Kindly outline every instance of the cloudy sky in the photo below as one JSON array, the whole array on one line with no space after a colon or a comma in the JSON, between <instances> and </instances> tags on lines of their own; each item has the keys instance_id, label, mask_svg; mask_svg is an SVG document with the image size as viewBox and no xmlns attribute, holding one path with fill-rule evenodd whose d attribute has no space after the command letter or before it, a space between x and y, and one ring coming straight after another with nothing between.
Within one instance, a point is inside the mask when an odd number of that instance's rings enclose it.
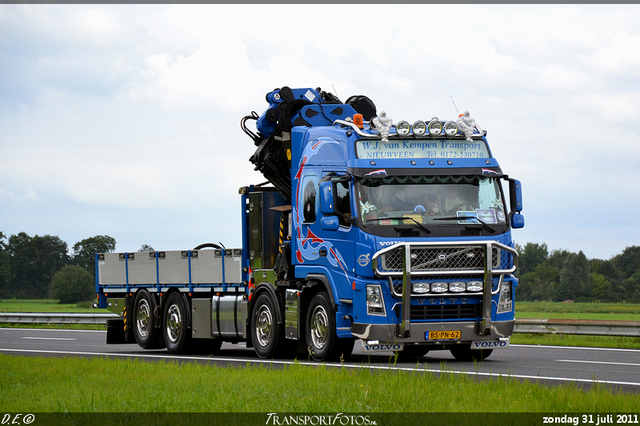
<instances>
[{"instance_id":1,"label":"cloudy sky","mask_svg":"<svg viewBox=\"0 0 640 426\"><path fill-rule=\"evenodd\" d=\"M137 251L143 243L160 250L187 249L204 242L222 242L228 247L240 245L239 186L264 181L248 160L255 147L239 128L240 119L252 111L266 110L265 94L276 87L321 87L345 100L351 95L366 94L395 121L456 117L452 96L459 109L468 111L488 133L491 146L504 171L523 182L525 228L514 232L517 243L547 243L550 249L582 250L588 258L608 259L631 245L640 245L640 225L635 213L640 211L640 5L330 5L0 5L0 229L4 234L57 235L69 244L98 234L115 237L118 251Z\"/></svg>"}]
</instances>

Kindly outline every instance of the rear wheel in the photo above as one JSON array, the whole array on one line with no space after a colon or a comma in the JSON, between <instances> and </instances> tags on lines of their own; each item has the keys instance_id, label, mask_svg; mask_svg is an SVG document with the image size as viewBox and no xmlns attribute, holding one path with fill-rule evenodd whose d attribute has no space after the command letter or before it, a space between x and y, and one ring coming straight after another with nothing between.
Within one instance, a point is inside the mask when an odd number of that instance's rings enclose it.
<instances>
[{"instance_id":1,"label":"rear wheel","mask_svg":"<svg viewBox=\"0 0 640 426\"><path fill-rule=\"evenodd\" d=\"M182 296L179 293L175 292L169 295L165 303L165 307L163 316L162 327L165 343L168 351L173 354L180 354L183 350L187 348L191 338L188 331L187 324L187 310Z\"/></svg>"},{"instance_id":2,"label":"rear wheel","mask_svg":"<svg viewBox=\"0 0 640 426\"><path fill-rule=\"evenodd\" d=\"M134 327L133 325L135 339L139 346L145 349L159 348L159 331L156 327L157 321L154 316L157 305L155 299L145 290L138 291L134 300L133 310L134 314Z\"/></svg>"},{"instance_id":3,"label":"rear wheel","mask_svg":"<svg viewBox=\"0 0 640 426\"><path fill-rule=\"evenodd\" d=\"M309 306L305 330L307 347L312 358L317 361L327 361L348 358L351 354L354 344L354 339L338 339L336 333L335 314L331 308L327 293L321 292L314 296Z\"/></svg>"},{"instance_id":4,"label":"rear wheel","mask_svg":"<svg viewBox=\"0 0 640 426\"><path fill-rule=\"evenodd\" d=\"M456 345L451 347L450 350L451 354L459 361L482 361L486 359L493 351L493 349L472 350L470 344L464 345Z\"/></svg>"}]
</instances>

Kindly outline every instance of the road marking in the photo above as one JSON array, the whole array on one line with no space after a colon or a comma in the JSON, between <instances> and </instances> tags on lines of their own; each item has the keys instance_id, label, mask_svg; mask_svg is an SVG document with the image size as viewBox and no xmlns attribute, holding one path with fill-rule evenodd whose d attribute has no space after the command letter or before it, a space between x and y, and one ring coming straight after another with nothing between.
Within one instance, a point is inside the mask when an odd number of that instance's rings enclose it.
<instances>
[{"instance_id":1,"label":"road marking","mask_svg":"<svg viewBox=\"0 0 640 426\"><path fill-rule=\"evenodd\" d=\"M565 349L578 350L601 351L628 352L632 352L639 353L640 351L639 349L632 349L610 348L587 347L565 346L537 345L509 344L509 347L516 348L525 348L525 349L530 347L552 349Z\"/></svg>"},{"instance_id":2,"label":"road marking","mask_svg":"<svg viewBox=\"0 0 640 426\"><path fill-rule=\"evenodd\" d=\"M633 366L640 366L640 363L633 363L611 362L598 361L576 360L554 360L557 362L561 362L580 363L603 364L604 365L614 365Z\"/></svg>"},{"instance_id":3,"label":"road marking","mask_svg":"<svg viewBox=\"0 0 640 426\"><path fill-rule=\"evenodd\" d=\"M74 338L58 338L38 337L21 337L21 339L30 340L46 340L65 341L75 341L78 339Z\"/></svg>"},{"instance_id":4,"label":"road marking","mask_svg":"<svg viewBox=\"0 0 640 426\"><path fill-rule=\"evenodd\" d=\"M65 351L10 349L0 348L0 352L10 352L44 354L75 355L108 357L167 359L174 359L200 361L222 361L226 362L277 365L300 365L320 367L346 368L356 368L376 370L419 372L428 372L440 374L456 374L485 377L502 377L533 380L542 380L607 385L640 387L640 382L609 381L605 380L571 378L512 374L504 374L489 372L476 372L422 368L413 368L393 366L384 366L338 363L333 364L302 361L286 361L265 359L243 358L233 358L213 356L172 356L168 354L135 354L119 353L85 352L80 351L74 352Z\"/></svg>"}]
</instances>

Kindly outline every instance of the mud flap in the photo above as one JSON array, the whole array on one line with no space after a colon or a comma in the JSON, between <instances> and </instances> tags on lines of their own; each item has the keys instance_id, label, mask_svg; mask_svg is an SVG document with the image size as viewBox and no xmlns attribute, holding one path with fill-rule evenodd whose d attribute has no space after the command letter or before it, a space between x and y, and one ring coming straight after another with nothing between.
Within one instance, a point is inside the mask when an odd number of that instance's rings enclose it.
<instances>
[{"instance_id":1,"label":"mud flap","mask_svg":"<svg viewBox=\"0 0 640 426\"><path fill-rule=\"evenodd\" d=\"M124 319L108 319L107 322L107 335L106 344L114 344L133 343L131 342L127 342L125 338L124 325Z\"/></svg>"}]
</instances>

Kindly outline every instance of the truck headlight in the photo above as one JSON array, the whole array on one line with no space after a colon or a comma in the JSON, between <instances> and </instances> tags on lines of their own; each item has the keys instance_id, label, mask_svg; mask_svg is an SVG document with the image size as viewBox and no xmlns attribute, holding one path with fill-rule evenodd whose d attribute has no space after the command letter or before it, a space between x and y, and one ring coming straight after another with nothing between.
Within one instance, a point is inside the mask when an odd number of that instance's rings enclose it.
<instances>
[{"instance_id":1,"label":"truck headlight","mask_svg":"<svg viewBox=\"0 0 640 426\"><path fill-rule=\"evenodd\" d=\"M366 285L366 297L367 313L370 315L385 315L385 308L384 301L380 285Z\"/></svg>"},{"instance_id":2,"label":"truck headlight","mask_svg":"<svg viewBox=\"0 0 640 426\"><path fill-rule=\"evenodd\" d=\"M512 295L512 288L511 283L505 283L503 282L501 286L500 297L499 296L498 308L497 313L509 312L512 311L513 304Z\"/></svg>"}]
</instances>

